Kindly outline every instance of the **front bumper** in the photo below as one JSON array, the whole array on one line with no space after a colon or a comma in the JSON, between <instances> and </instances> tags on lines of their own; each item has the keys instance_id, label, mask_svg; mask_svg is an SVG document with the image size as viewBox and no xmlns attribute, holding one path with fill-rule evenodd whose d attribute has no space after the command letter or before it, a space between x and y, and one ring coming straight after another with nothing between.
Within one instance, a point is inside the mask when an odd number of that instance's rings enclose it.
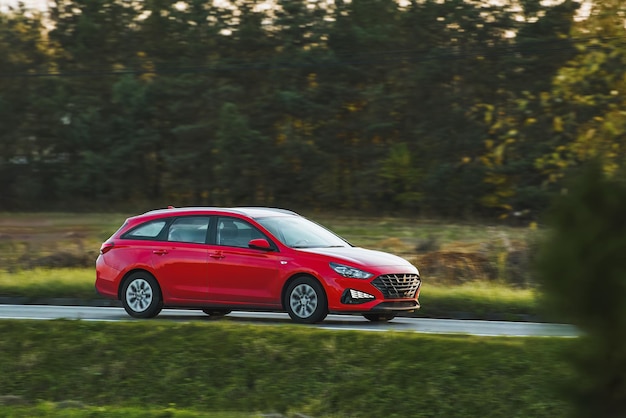
<instances>
[{"instance_id":1,"label":"front bumper","mask_svg":"<svg viewBox=\"0 0 626 418\"><path fill-rule=\"evenodd\" d=\"M413 311L421 307L419 302L416 298L416 300L406 301L382 302L371 309L369 312L400 312Z\"/></svg>"},{"instance_id":2,"label":"front bumper","mask_svg":"<svg viewBox=\"0 0 626 418\"><path fill-rule=\"evenodd\" d=\"M339 298L338 303L331 304L330 311L338 313L343 312L359 313L374 312L409 312L420 308L419 297L421 286L421 280L419 275L414 273L393 273L380 275L368 282L358 281L343 282L345 286Z\"/></svg>"}]
</instances>

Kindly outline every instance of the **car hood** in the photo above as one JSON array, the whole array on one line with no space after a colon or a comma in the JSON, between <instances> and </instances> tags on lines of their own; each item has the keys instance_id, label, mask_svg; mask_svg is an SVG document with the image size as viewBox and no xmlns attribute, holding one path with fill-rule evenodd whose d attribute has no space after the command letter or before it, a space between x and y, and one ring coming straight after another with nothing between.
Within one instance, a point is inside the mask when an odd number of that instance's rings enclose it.
<instances>
[{"instance_id":1,"label":"car hood","mask_svg":"<svg viewBox=\"0 0 626 418\"><path fill-rule=\"evenodd\" d=\"M363 266L413 266L408 261L398 256L380 251L366 249L358 247L331 247L327 248L313 248L301 249L299 250L330 257L336 259L342 259L346 262Z\"/></svg>"}]
</instances>

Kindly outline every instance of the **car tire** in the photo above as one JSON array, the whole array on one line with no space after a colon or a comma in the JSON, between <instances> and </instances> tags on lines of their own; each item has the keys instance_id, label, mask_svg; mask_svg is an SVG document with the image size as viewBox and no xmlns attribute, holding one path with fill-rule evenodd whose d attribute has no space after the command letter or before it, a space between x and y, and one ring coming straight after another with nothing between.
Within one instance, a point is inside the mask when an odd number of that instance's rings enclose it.
<instances>
[{"instance_id":1,"label":"car tire","mask_svg":"<svg viewBox=\"0 0 626 418\"><path fill-rule=\"evenodd\" d=\"M285 299L285 306L289 315L294 322L305 323L315 323L323 321L328 313L327 298L324 290L320 283L311 277L303 276L296 279L290 283L287 289Z\"/></svg>"},{"instance_id":2,"label":"car tire","mask_svg":"<svg viewBox=\"0 0 626 418\"><path fill-rule=\"evenodd\" d=\"M372 322L387 322L395 318L396 314L382 313L369 313L367 314L363 314L363 316L367 319Z\"/></svg>"},{"instance_id":3,"label":"car tire","mask_svg":"<svg viewBox=\"0 0 626 418\"><path fill-rule=\"evenodd\" d=\"M157 316L162 309L163 305L161 291L157 281L152 275L147 272L134 272L125 280L121 293L121 299L123 307L130 316L137 318L151 318Z\"/></svg>"},{"instance_id":4,"label":"car tire","mask_svg":"<svg viewBox=\"0 0 626 418\"><path fill-rule=\"evenodd\" d=\"M223 309L203 309L202 311L211 317L222 317L232 312L231 310Z\"/></svg>"}]
</instances>

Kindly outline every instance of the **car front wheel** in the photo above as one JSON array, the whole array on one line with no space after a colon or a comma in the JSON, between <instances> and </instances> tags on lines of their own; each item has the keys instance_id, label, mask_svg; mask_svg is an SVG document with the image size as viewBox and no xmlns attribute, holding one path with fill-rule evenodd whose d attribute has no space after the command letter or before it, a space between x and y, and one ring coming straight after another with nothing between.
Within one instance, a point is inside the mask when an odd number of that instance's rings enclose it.
<instances>
[{"instance_id":1,"label":"car front wheel","mask_svg":"<svg viewBox=\"0 0 626 418\"><path fill-rule=\"evenodd\" d=\"M306 323L314 323L321 322L328 315L327 299L323 288L319 282L312 278L303 276L293 281L287 289L285 305L289 315L295 322Z\"/></svg>"},{"instance_id":2,"label":"car front wheel","mask_svg":"<svg viewBox=\"0 0 626 418\"><path fill-rule=\"evenodd\" d=\"M121 294L121 299L123 307L130 316L138 318L151 318L157 316L163 307L160 288L156 279L146 272L135 272L128 277L124 284Z\"/></svg>"}]
</instances>

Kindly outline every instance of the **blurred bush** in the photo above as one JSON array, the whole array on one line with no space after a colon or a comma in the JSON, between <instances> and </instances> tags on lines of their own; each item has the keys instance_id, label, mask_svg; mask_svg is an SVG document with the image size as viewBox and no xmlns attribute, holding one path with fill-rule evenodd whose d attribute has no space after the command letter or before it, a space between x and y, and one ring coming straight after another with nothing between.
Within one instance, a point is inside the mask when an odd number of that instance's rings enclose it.
<instances>
[{"instance_id":1,"label":"blurred bush","mask_svg":"<svg viewBox=\"0 0 626 418\"><path fill-rule=\"evenodd\" d=\"M557 201L549 217L551 229L538 258L538 270L543 292L542 305L553 320L568 322L578 326L587 336L580 339L571 355L578 375L568 381L567 392L578 417L626 417L626 183L618 177L607 178L600 164L589 166L584 173L569 186L566 193Z\"/></svg>"}]
</instances>

